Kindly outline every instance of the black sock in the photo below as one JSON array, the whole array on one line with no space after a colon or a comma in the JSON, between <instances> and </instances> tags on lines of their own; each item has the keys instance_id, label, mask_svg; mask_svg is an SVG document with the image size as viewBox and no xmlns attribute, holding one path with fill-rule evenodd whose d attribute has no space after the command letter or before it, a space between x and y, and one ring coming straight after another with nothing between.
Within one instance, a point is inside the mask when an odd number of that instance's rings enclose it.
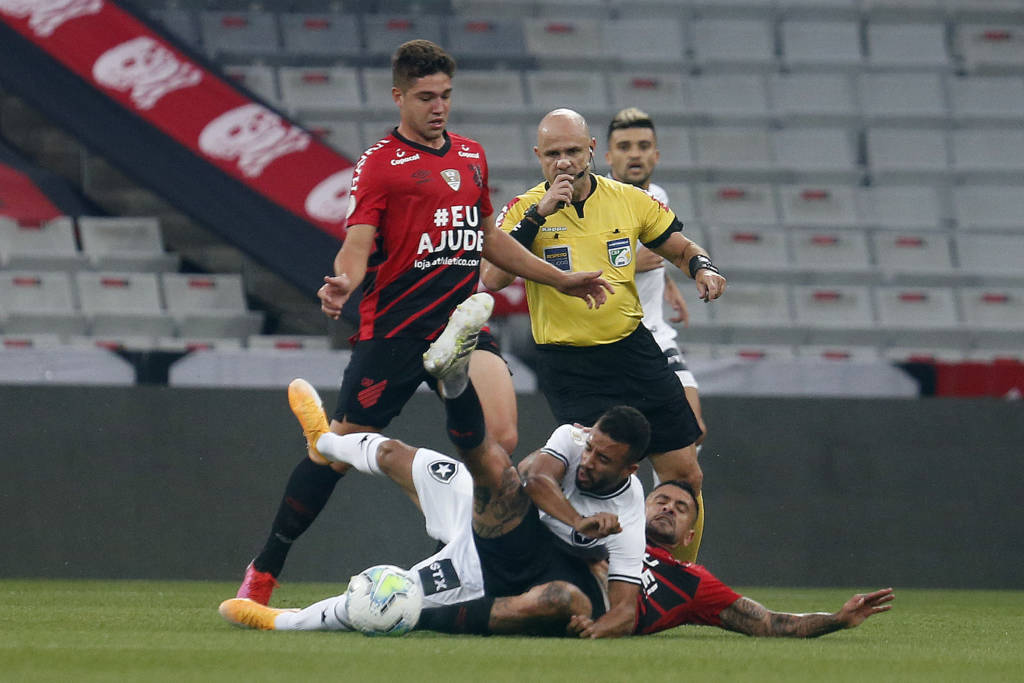
<instances>
[{"instance_id":1,"label":"black sock","mask_svg":"<svg viewBox=\"0 0 1024 683\"><path fill-rule=\"evenodd\" d=\"M486 433L483 412L473 385L470 381L466 388L458 397L451 399L445 399L446 417L446 427L450 439L456 447L462 450L469 450L478 446L483 442Z\"/></svg>"},{"instance_id":2,"label":"black sock","mask_svg":"<svg viewBox=\"0 0 1024 683\"><path fill-rule=\"evenodd\" d=\"M254 560L254 567L259 571L269 572L276 577L280 573L293 542L307 530L325 506L337 482L342 476L328 466L317 465L306 457L293 470L287 483L283 497L272 525L271 532L261 552Z\"/></svg>"},{"instance_id":3,"label":"black sock","mask_svg":"<svg viewBox=\"0 0 1024 683\"><path fill-rule=\"evenodd\" d=\"M488 635L490 632L488 627L491 608L496 599L487 596L470 601L441 607L423 609L417 626L417 630L430 630L446 633Z\"/></svg>"}]
</instances>

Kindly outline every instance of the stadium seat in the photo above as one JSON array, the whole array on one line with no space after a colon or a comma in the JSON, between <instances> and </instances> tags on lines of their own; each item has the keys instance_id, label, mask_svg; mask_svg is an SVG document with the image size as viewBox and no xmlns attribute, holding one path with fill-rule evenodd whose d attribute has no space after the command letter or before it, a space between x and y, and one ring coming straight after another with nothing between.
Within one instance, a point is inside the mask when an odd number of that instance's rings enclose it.
<instances>
[{"instance_id":1,"label":"stadium seat","mask_svg":"<svg viewBox=\"0 0 1024 683\"><path fill-rule=\"evenodd\" d=\"M791 127L775 131L773 137L773 145L775 162L779 170L795 174L799 180L814 178L830 182L853 182L859 179L861 172L857 165L856 142L849 130L844 128L813 128Z\"/></svg>"},{"instance_id":2,"label":"stadium seat","mask_svg":"<svg viewBox=\"0 0 1024 683\"><path fill-rule=\"evenodd\" d=\"M358 15L331 13L286 13L279 14L284 52L289 55L320 57L358 56L362 53Z\"/></svg>"},{"instance_id":3,"label":"stadium seat","mask_svg":"<svg viewBox=\"0 0 1024 683\"><path fill-rule=\"evenodd\" d=\"M896 180L907 182L937 182L949 177L950 167L946 132L941 130L873 127L866 131L867 166L873 178L879 181Z\"/></svg>"},{"instance_id":4,"label":"stadium seat","mask_svg":"<svg viewBox=\"0 0 1024 683\"><path fill-rule=\"evenodd\" d=\"M506 117L510 114L522 114L523 120L535 125L539 122L531 115L527 116L525 93L521 71L516 70L510 71L478 70L459 70L457 77L457 108L459 113L478 117L489 114L498 114Z\"/></svg>"},{"instance_id":5,"label":"stadium seat","mask_svg":"<svg viewBox=\"0 0 1024 683\"><path fill-rule=\"evenodd\" d=\"M959 185L953 189L954 216L960 228L970 230L982 230L991 229L1015 231L1024 233L1024 194L1020 186L1000 185Z\"/></svg>"},{"instance_id":6,"label":"stadium seat","mask_svg":"<svg viewBox=\"0 0 1024 683\"><path fill-rule=\"evenodd\" d=\"M174 320L162 307L157 275L153 273L121 272L82 272L74 274L83 311L90 320L90 333L94 336L136 336L141 337L172 336L175 332Z\"/></svg>"},{"instance_id":7,"label":"stadium seat","mask_svg":"<svg viewBox=\"0 0 1024 683\"><path fill-rule=\"evenodd\" d=\"M946 278L954 272L951 258L950 239L946 234L934 232L884 231L876 231L872 236L877 267L887 279L896 276L934 274Z\"/></svg>"},{"instance_id":8,"label":"stadium seat","mask_svg":"<svg viewBox=\"0 0 1024 683\"><path fill-rule=\"evenodd\" d=\"M596 62L607 61L608 53L602 43L602 28L600 19L590 18L558 19L540 17L526 17L522 20L527 53L546 66L557 69L561 66L589 64L593 68Z\"/></svg>"},{"instance_id":9,"label":"stadium seat","mask_svg":"<svg viewBox=\"0 0 1024 683\"><path fill-rule=\"evenodd\" d=\"M853 123L859 116L859 105L852 77L845 73L786 73L770 75L769 81L773 114L785 122L794 123L804 122L813 123Z\"/></svg>"},{"instance_id":10,"label":"stadium seat","mask_svg":"<svg viewBox=\"0 0 1024 683\"><path fill-rule=\"evenodd\" d=\"M730 344L718 344L713 348L715 358L721 360L728 359L749 362L793 360L796 356L794 346L787 344L753 343L734 343Z\"/></svg>"},{"instance_id":11,"label":"stadium seat","mask_svg":"<svg viewBox=\"0 0 1024 683\"><path fill-rule=\"evenodd\" d=\"M243 348L242 340L235 338L227 338L180 336L182 337L157 337L154 341L154 349L158 351L182 353L190 353L206 351L237 351Z\"/></svg>"},{"instance_id":12,"label":"stadium seat","mask_svg":"<svg viewBox=\"0 0 1024 683\"><path fill-rule=\"evenodd\" d=\"M791 267L786 232L778 228L763 228L751 226L737 227L727 227L712 225L707 228L708 242L704 245L717 263L727 264L730 273L734 270L759 274L761 279L767 279L773 274L787 274Z\"/></svg>"},{"instance_id":13,"label":"stadium seat","mask_svg":"<svg viewBox=\"0 0 1024 683\"><path fill-rule=\"evenodd\" d=\"M247 310L241 276L236 274L192 274L164 273L161 279L168 310L176 320L179 335L185 337L230 337L242 339L259 332L264 319L261 312Z\"/></svg>"},{"instance_id":14,"label":"stadium seat","mask_svg":"<svg viewBox=\"0 0 1024 683\"><path fill-rule=\"evenodd\" d=\"M802 270L816 271L831 276L841 273L855 273L865 276L870 272L871 267L866 235L858 230L848 230L794 229L791 234L791 240L795 265Z\"/></svg>"},{"instance_id":15,"label":"stadium seat","mask_svg":"<svg viewBox=\"0 0 1024 683\"><path fill-rule=\"evenodd\" d=\"M492 15L481 15L477 16L459 16L447 24L448 34L448 50L458 59L512 60L514 64L526 57L526 46L522 22L519 18L496 18Z\"/></svg>"},{"instance_id":16,"label":"stadium seat","mask_svg":"<svg viewBox=\"0 0 1024 683\"><path fill-rule=\"evenodd\" d=\"M27 333L25 334L13 333L0 334L0 350L7 350L36 349L40 348L51 349L62 346L63 342L59 335L51 333Z\"/></svg>"},{"instance_id":17,"label":"stadium seat","mask_svg":"<svg viewBox=\"0 0 1024 683\"><path fill-rule=\"evenodd\" d=\"M365 101L369 110L374 114L388 114L394 119L396 126L398 121L397 110L391 95L392 81L392 73L390 68L363 68L361 72L364 87ZM463 75L459 73L460 83Z\"/></svg>"},{"instance_id":18,"label":"stadium seat","mask_svg":"<svg viewBox=\"0 0 1024 683\"><path fill-rule=\"evenodd\" d=\"M365 148L359 124L354 121L347 121L319 118L303 121L303 127L311 132L324 142L340 152L351 161L358 160Z\"/></svg>"},{"instance_id":19,"label":"stadium seat","mask_svg":"<svg viewBox=\"0 0 1024 683\"><path fill-rule=\"evenodd\" d=\"M626 71L616 71L609 74L609 80L612 109L617 110L627 107L635 106L657 118L658 114L676 114L682 110L688 100L682 75L675 73L649 72L632 69Z\"/></svg>"},{"instance_id":20,"label":"stadium seat","mask_svg":"<svg viewBox=\"0 0 1024 683\"><path fill-rule=\"evenodd\" d=\"M804 20L789 20L781 22L782 50L782 60L784 65L790 68L818 67L835 68L858 68L862 62L859 22L852 20L834 21Z\"/></svg>"},{"instance_id":21,"label":"stadium seat","mask_svg":"<svg viewBox=\"0 0 1024 683\"><path fill-rule=\"evenodd\" d=\"M518 124L461 123L451 129L456 133L472 138L483 145L487 158L489 168L497 171L518 172L526 173L533 170L539 171L539 163L532 151L533 135L528 136L531 142L529 145L523 128Z\"/></svg>"},{"instance_id":22,"label":"stadium seat","mask_svg":"<svg viewBox=\"0 0 1024 683\"><path fill-rule=\"evenodd\" d=\"M961 178L995 179L1002 178L1017 180L1024 178L1024 127L1019 124L1011 128L975 128L955 130L951 133L953 168Z\"/></svg>"},{"instance_id":23,"label":"stadium seat","mask_svg":"<svg viewBox=\"0 0 1024 683\"><path fill-rule=\"evenodd\" d=\"M854 188L849 186L798 184L794 185L781 186L779 190L783 224L788 226L829 227L854 227L862 225L863 221L859 214L855 199Z\"/></svg>"},{"instance_id":24,"label":"stadium seat","mask_svg":"<svg viewBox=\"0 0 1024 683\"><path fill-rule=\"evenodd\" d=\"M765 283L750 284L746 283L737 284L731 283L727 297L723 297L713 304L713 316L716 324L730 329L729 339L737 339L745 343L793 343L800 340L800 332L793 328L789 297L786 285Z\"/></svg>"},{"instance_id":25,"label":"stadium seat","mask_svg":"<svg viewBox=\"0 0 1024 683\"><path fill-rule=\"evenodd\" d=\"M739 74L708 74L691 76L687 83L689 92L688 113L718 119L741 120L756 122L768 119L771 115L768 106L766 81L761 75Z\"/></svg>"},{"instance_id":26,"label":"stadium seat","mask_svg":"<svg viewBox=\"0 0 1024 683\"><path fill-rule=\"evenodd\" d=\"M526 72L526 81L534 113L543 114L558 107L568 107L579 111L584 114L595 114L603 117L608 115L608 100L604 72L596 71L539 70Z\"/></svg>"},{"instance_id":27,"label":"stadium seat","mask_svg":"<svg viewBox=\"0 0 1024 683\"><path fill-rule=\"evenodd\" d=\"M861 213L866 223L887 228L903 228L936 230L946 227L948 220L948 213L943 204L946 193L940 193L939 189L933 186L913 186L884 185L861 189L859 193Z\"/></svg>"},{"instance_id":28,"label":"stadium seat","mask_svg":"<svg viewBox=\"0 0 1024 683\"><path fill-rule=\"evenodd\" d=\"M376 118L362 121L360 127L362 135L363 144L362 146L364 150L375 144L390 133L398 124L398 117L394 117Z\"/></svg>"},{"instance_id":29,"label":"stadium seat","mask_svg":"<svg viewBox=\"0 0 1024 683\"><path fill-rule=\"evenodd\" d=\"M894 363L958 363L966 359L968 353L965 349L948 346L939 346L939 342L926 340L918 343L891 345L882 349L883 358Z\"/></svg>"},{"instance_id":30,"label":"stadium seat","mask_svg":"<svg viewBox=\"0 0 1024 683\"><path fill-rule=\"evenodd\" d=\"M314 68L282 67L279 72L280 76L282 99L290 111L299 116L322 115L337 112L357 112L363 109L357 70L348 67Z\"/></svg>"},{"instance_id":31,"label":"stadium seat","mask_svg":"<svg viewBox=\"0 0 1024 683\"><path fill-rule=\"evenodd\" d=\"M254 350L268 350L300 352L304 350L328 350L328 337L321 335L249 335L247 342L248 348Z\"/></svg>"},{"instance_id":32,"label":"stadium seat","mask_svg":"<svg viewBox=\"0 0 1024 683\"><path fill-rule=\"evenodd\" d=\"M33 225L22 225L12 220L0 217L0 262L5 268L16 269L75 269L86 265L86 258L77 248L74 222L72 218L64 216Z\"/></svg>"},{"instance_id":33,"label":"stadium seat","mask_svg":"<svg viewBox=\"0 0 1024 683\"><path fill-rule=\"evenodd\" d=\"M707 17L694 19L690 24L690 42L695 62L702 66L716 66L721 65L740 66L767 70L775 66L776 61L773 30L770 22L760 19Z\"/></svg>"},{"instance_id":34,"label":"stadium seat","mask_svg":"<svg viewBox=\"0 0 1024 683\"><path fill-rule=\"evenodd\" d=\"M365 47L364 55L390 57L399 45L413 39L426 39L440 45L444 43L441 18L436 16L410 14L400 15L367 14L363 16Z\"/></svg>"},{"instance_id":35,"label":"stadium seat","mask_svg":"<svg viewBox=\"0 0 1024 683\"><path fill-rule=\"evenodd\" d=\"M935 343L935 339L942 339L944 343L954 347L962 346L966 339L966 332L959 324L953 289L949 287L887 287L875 287L879 323L886 331L886 344L897 346L905 346Z\"/></svg>"},{"instance_id":36,"label":"stadium seat","mask_svg":"<svg viewBox=\"0 0 1024 683\"><path fill-rule=\"evenodd\" d=\"M153 18L174 37L194 48L200 47L200 35L195 15L190 9L177 7L167 7L152 10L149 14Z\"/></svg>"},{"instance_id":37,"label":"stadium seat","mask_svg":"<svg viewBox=\"0 0 1024 683\"><path fill-rule=\"evenodd\" d=\"M965 69L971 73L983 74L990 73L1012 73L1019 74L1024 68L1024 26L1018 23L997 23L983 24L961 23L956 29L956 47Z\"/></svg>"},{"instance_id":38,"label":"stadium seat","mask_svg":"<svg viewBox=\"0 0 1024 683\"><path fill-rule=\"evenodd\" d=\"M879 362L882 357L878 347L865 345L861 346L839 343L837 344L806 344L796 347L796 357L801 358L820 360L840 363L844 362L853 363L867 363L871 364Z\"/></svg>"},{"instance_id":39,"label":"stadium seat","mask_svg":"<svg viewBox=\"0 0 1024 683\"><path fill-rule=\"evenodd\" d=\"M66 272L41 270L31 271L2 270L0 274L0 314L3 318L3 331L8 334L28 334L49 333L65 336L86 333L86 319L75 307L70 274Z\"/></svg>"},{"instance_id":40,"label":"stadium seat","mask_svg":"<svg viewBox=\"0 0 1024 683\"><path fill-rule=\"evenodd\" d=\"M946 49L945 28L944 23L889 23L869 22L867 28L868 63L874 67L899 68L931 68L940 69L949 68L950 62Z\"/></svg>"},{"instance_id":41,"label":"stadium seat","mask_svg":"<svg viewBox=\"0 0 1024 683\"><path fill-rule=\"evenodd\" d=\"M993 77L976 77L949 78L947 82L949 88L952 113L956 120L965 124L996 122L1000 123L1021 122L1024 118L1024 82L1021 78Z\"/></svg>"},{"instance_id":42,"label":"stadium seat","mask_svg":"<svg viewBox=\"0 0 1024 683\"><path fill-rule=\"evenodd\" d=\"M264 56L277 56L280 52L280 45L276 15L272 13L255 9L238 11L217 11L207 10L201 11L199 16L202 39L207 54L216 59L232 55L251 57Z\"/></svg>"},{"instance_id":43,"label":"stadium seat","mask_svg":"<svg viewBox=\"0 0 1024 683\"><path fill-rule=\"evenodd\" d=\"M232 64L223 66L222 68L229 81L239 86L272 104L277 106L281 101L281 97L278 92L276 72L272 67L261 65Z\"/></svg>"},{"instance_id":44,"label":"stadium seat","mask_svg":"<svg viewBox=\"0 0 1024 683\"><path fill-rule=\"evenodd\" d=\"M773 187L768 184L701 183L698 187L698 196L701 218L706 224L747 225L756 225L761 226L777 224L779 219L777 212Z\"/></svg>"},{"instance_id":45,"label":"stadium seat","mask_svg":"<svg viewBox=\"0 0 1024 683\"><path fill-rule=\"evenodd\" d=\"M1024 280L1021 264L1024 263L1024 233L1020 234L960 233L954 237L961 271L980 277L991 276L1012 277Z\"/></svg>"},{"instance_id":46,"label":"stadium seat","mask_svg":"<svg viewBox=\"0 0 1024 683\"><path fill-rule=\"evenodd\" d=\"M876 332L870 291L867 286L831 285L798 285L793 287L795 322L808 330L808 342L812 344L869 344L875 342Z\"/></svg>"},{"instance_id":47,"label":"stadium seat","mask_svg":"<svg viewBox=\"0 0 1024 683\"><path fill-rule=\"evenodd\" d=\"M969 327L990 330L999 330L1016 331L1018 335L1015 341L1020 341L1020 333L1024 333L1024 288L996 287L960 287L959 292L961 305L964 315L964 321Z\"/></svg>"},{"instance_id":48,"label":"stadium seat","mask_svg":"<svg viewBox=\"0 0 1024 683\"><path fill-rule=\"evenodd\" d=\"M945 124L948 112L946 107L941 75L934 73L894 72L890 73L864 73L859 78L860 101L864 115L870 123L912 123L937 126Z\"/></svg>"},{"instance_id":49,"label":"stadium seat","mask_svg":"<svg viewBox=\"0 0 1024 683\"><path fill-rule=\"evenodd\" d=\"M691 136L689 127L666 125L657 125L657 138L660 157L658 168L665 170L685 171L692 170L696 167L691 141Z\"/></svg>"},{"instance_id":50,"label":"stadium seat","mask_svg":"<svg viewBox=\"0 0 1024 683\"><path fill-rule=\"evenodd\" d=\"M755 175L762 179L766 176L771 177L776 171L773 156L770 132L765 128L707 127L693 129L695 161L698 167L709 172L727 174L731 177L746 176L749 180L751 175Z\"/></svg>"},{"instance_id":51,"label":"stadium seat","mask_svg":"<svg viewBox=\"0 0 1024 683\"><path fill-rule=\"evenodd\" d=\"M456 16L479 17L490 17L506 19L513 18L520 18L536 12L536 0L451 0L451 6Z\"/></svg>"},{"instance_id":52,"label":"stadium seat","mask_svg":"<svg viewBox=\"0 0 1024 683\"><path fill-rule=\"evenodd\" d=\"M162 234L158 218L152 217L98 217L82 216L78 220L82 249L94 268L100 270L148 271L176 271L180 262L178 256L164 251Z\"/></svg>"},{"instance_id":53,"label":"stadium seat","mask_svg":"<svg viewBox=\"0 0 1024 683\"><path fill-rule=\"evenodd\" d=\"M684 61L683 28L680 21L674 16L668 15L657 18L634 18L620 18L603 22L602 31L602 44L606 52L627 68L639 65L680 69Z\"/></svg>"}]
</instances>

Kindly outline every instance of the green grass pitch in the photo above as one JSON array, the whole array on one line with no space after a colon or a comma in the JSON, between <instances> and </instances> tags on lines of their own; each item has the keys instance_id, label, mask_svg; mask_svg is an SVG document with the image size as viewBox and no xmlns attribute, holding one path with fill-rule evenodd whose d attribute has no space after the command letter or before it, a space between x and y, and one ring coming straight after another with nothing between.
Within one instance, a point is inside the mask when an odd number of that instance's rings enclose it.
<instances>
[{"instance_id":1,"label":"green grass pitch","mask_svg":"<svg viewBox=\"0 0 1024 683\"><path fill-rule=\"evenodd\" d=\"M1024 592L897 590L894 610L872 618L859 628L812 640L774 640L749 638L707 627L683 627L655 636L605 641L496 637L489 638L418 633L402 638L366 638L358 634L259 632L230 627L215 611L221 599L233 596L236 584L196 582L2 580L0 584L0 681L392 681L396 683L432 681L489 683L493 681L818 681L1024 681ZM741 591L771 608L793 612L837 609L852 593L874 587L856 589L808 589L748 588ZM283 585L274 596L276 606L300 606L337 592L339 585L297 583Z\"/></svg>"}]
</instances>

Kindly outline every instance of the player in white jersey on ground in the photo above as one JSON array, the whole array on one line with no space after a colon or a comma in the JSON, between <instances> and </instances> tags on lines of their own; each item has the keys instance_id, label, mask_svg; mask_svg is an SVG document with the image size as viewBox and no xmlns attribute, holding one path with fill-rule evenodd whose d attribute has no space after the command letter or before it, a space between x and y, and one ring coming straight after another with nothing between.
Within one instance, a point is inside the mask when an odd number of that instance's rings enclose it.
<instances>
[{"instance_id":1,"label":"player in white jersey on ground","mask_svg":"<svg viewBox=\"0 0 1024 683\"><path fill-rule=\"evenodd\" d=\"M672 322L688 322L688 312L685 300L664 266L662 257L638 244L635 280L643 311L643 324L648 328L681 382L688 401L702 433L696 441L698 451L707 434L707 428L703 419L697 383L676 343L677 331ZM620 110L609 124L607 138L608 149L605 158L610 168L609 176L618 181L640 187L668 207L669 199L664 189L650 180L660 157L654 124L648 114L637 108L631 107ZM680 558L695 562L704 526L704 505L701 499L701 513L697 521L695 541L682 551ZM664 300L671 305L676 315L666 322L663 313Z\"/></svg>"},{"instance_id":2,"label":"player in white jersey on ground","mask_svg":"<svg viewBox=\"0 0 1024 683\"><path fill-rule=\"evenodd\" d=\"M480 327L485 323L493 301L488 294L477 294L458 307L446 331L425 355L425 366L438 377L449 415L449 432L473 478L457 477L464 465L437 452L414 448L375 433L340 435L329 432L318 395L308 383L298 379L289 386L289 400L317 457L345 463L362 472L391 476L413 499L425 514L428 534L448 544L440 552L413 567L413 574L421 583L425 598L420 627L443 631L484 633L564 631L570 616L588 617L574 632L583 637L626 635L633 631L644 549L644 496L634 472L647 447L650 426L637 410L623 406L611 408L590 431L569 425L557 428L543 448L530 455L517 472L505 452L485 434L478 400L465 370ZM277 630L349 630L343 594L298 611L272 610L243 599L225 600L220 611L231 622ZM608 593L590 571L588 560L608 558ZM469 512L469 494L453 495L452 487L466 487L471 480L476 503Z\"/></svg>"}]
</instances>

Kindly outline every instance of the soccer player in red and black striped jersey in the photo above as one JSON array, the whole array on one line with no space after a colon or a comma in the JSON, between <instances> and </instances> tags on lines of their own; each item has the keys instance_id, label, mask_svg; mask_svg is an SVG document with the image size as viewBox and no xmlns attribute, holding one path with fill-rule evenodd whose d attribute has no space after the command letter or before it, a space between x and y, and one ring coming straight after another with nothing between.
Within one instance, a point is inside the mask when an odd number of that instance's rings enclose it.
<instances>
[{"instance_id":1,"label":"soccer player in red and black striped jersey","mask_svg":"<svg viewBox=\"0 0 1024 683\"><path fill-rule=\"evenodd\" d=\"M477 289L481 256L505 269L583 300L579 306L600 307L611 288L596 272L566 273L533 255L512 237L496 228L488 188L488 169L484 150L476 141L446 132L455 62L444 50L427 40L414 40L400 46L392 58L393 97L401 118L398 126L364 153L354 169L346 239L335 260L335 276L327 276L318 293L324 313L336 319L353 289L362 286L362 298L352 356L343 378L339 402L330 427L335 434L380 431L397 416L421 382L436 383L423 369L422 353L441 332L454 309ZM310 442L308 456L293 470L264 548L250 565L237 595L267 604L292 543L314 522L348 465L326 462ZM488 424L490 432L515 428L514 395L497 408L512 416L504 425ZM494 354L484 362L508 376L502 360Z\"/></svg>"},{"instance_id":2,"label":"soccer player in red and black striped jersey","mask_svg":"<svg viewBox=\"0 0 1024 683\"><path fill-rule=\"evenodd\" d=\"M645 635L686 624L711 625L753 636L815 637L843 629L856 627L871 615L889 610L893 595L892 588L852 596L837 612L798 614L771 611L755 601L736 593L702 566L676 560L671 553L676 546L689 544L693 539L697 508L692 487L683 481L668 481L660 484L648 496L646 502L647 546L642 577L643 586L638 605L635 635Z\"/></svg>"}]
</instances>

